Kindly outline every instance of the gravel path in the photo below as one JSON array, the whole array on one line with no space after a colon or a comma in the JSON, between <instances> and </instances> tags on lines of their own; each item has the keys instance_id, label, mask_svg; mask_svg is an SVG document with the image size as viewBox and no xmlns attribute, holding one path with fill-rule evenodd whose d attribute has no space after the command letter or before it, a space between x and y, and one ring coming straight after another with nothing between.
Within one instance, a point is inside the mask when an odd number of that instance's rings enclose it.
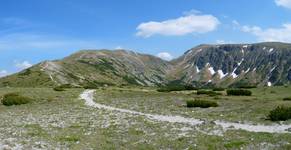
<instances>
[{"instance_id":1,"label":"gravel path","mask_svg":"<svg viewBox=\"0 0 291 150\"><path fill-rule=\"evenodd\" d=\"M86 90L80 95L80 99L85 100L85 105L96 108L119 112L132 114L137 115L144 116L149 119L157 121L165 122L178 123L182 123L192 125L194 125L192 126L204 124L205 122L201 120L192 118L187 118L180 116L169 116L152 114L148 114L140 112L130 110L126 109L122 109L109 106L100 104L94 102L94 94L95 90ZM258 125L249 124L235 123L223 121L214 121L215 124L220 126L225 130L232 130L234 129L239 130L239 129L251 132L256 132L277 133L291 133L291 125L281 125L277 124L271 125L264 125L256 124Z\"/></svg>"}]
</instances>

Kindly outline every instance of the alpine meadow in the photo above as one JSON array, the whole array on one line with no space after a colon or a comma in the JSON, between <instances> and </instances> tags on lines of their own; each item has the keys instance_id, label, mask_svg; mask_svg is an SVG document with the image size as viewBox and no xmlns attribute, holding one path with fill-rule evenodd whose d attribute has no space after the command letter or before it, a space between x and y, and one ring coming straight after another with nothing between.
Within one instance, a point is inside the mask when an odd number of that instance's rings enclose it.
<instances>
[{"instance_id":1,"label":"alpine meadow","mask_svg":"<svg viewBox=\"0 0 291 150\"><path fill-rule=\"evenodd\" d=\"M219 1L205 0L190 1L182 0L156 0L140 1L128 0L120 1L114 0L86 1L76 0L68 1L46 0L42 1L32 0L22 1L12 0L0 3L0 140L0 150L51 150L55 149L74 150L161 150L287 150L291 148L291 23L291 0L267 0L263 3L258 0L239 0L235 2L224 0Z\"/></svg>"}]
</instances>

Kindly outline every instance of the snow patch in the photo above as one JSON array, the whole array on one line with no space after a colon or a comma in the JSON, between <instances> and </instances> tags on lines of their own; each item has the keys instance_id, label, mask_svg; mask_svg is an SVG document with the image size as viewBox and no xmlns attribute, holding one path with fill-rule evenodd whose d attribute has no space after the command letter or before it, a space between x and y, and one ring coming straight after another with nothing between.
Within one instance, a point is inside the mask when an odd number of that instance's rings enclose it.
<instances>
[{"instance_id":1,"label":"snow patch","mask_svg":"<svg viewBox=\"0 0 291 150\"><path fill-rule=\"evenodd\" d=\"M218 73L220 77L220 79L224 79L223 78L228 75L228 73L224 74L222 70L218 70Z\"/></svg>"},{"instance_id":2,"label":"snow patch","mask_svg":"<svg viewBox=\"0 0 291 150\"><path fill-rule=\"evenodd\" d=\"M270 71L271 74L274 70L275 70L277 66L273 67Z\"/></svg>"},{"instance_id":3,"label":"snow patch","mask_svg":"<svg viewBox=\"0 0 291 150\"><path fill-rule=\"evenodd\" d=\"M244 45L243 48L248 48L248 45Z\"/></svg>"},{"instance_id":4,"label":"snow patch","mask_svg":"<svg viewBox=\"0 0 291 150\"><path fill-rule=\"evenodd\" d=\"M197 49L197 53L202 51L204 49L199 49L198 51Z\"/></svg>"},{"instance_id":5,"label":"snow patch","mask_svg":"<svg viewBox=\"0 0 291 150\"><path fill-rule=\"evenodd\" d=\"M269 51L270 54L274 49L275 48L271 48Z\"/></svg>"},{"instance_id":6,"label":"snow patch","mask_svg":"<svg viewBox=\"0 0 291 150\"><path fill-rule=\"evenodd\" d=\"M244 60L244 57L238 64L238 66L240 66Z\"/></svg>"},{"instance_id":7,"label":"snow patch","mask_svg":"<svg viewBox=\"0 0 291 150\"><path fill-rule=\"evenodd\" d=\"M197 65L196 67L196 72L199 73L200 71Z\"/></svg>"},{"instance_id":8,"label":"snow patch","mask_svg":"<svg viewBox=\"0 0 291 150\"><path fill-rule=\"evenodd\" d=\"M213 75L217 72L215 72L213 67L208 68L209 72L210 70L211 75Z\"/></svg>"},{"instance_id":9,"label":"snow patch","mask_svg":"<svg viewBox=\"0 0 291 150\"><path fill-rule=\"evenodd\" d=\"M233 78L237 78L239 76L234 72L237 70L237 66L231 74Z\"/></svg>"},{"instance_id":10,"label":"snow patch","mask_svg":"<svg viewBox=\"0 0 291 150\"><path fill-rule=\"evenodd\" d=\"M244 72L247 73L250 71L250 68L249 68Z\"/></svg>"},{"instance_id":11,"label":"snow patch","mask_svg":"<svg viewBox=\"0 0 291 150\"><path fill-rule=\"evenodd\" d=\"M263 50L267 49L265 48L267 47L263 47Z\"/></svg>"},{"instance_id":12,"label":"snow patch","mask_svg":"<svg viewBox=\"0 0 291 150\"><path fill-rule=\"evenodd\" d=\"M253 72L256 71L257 68L255 68L254 67Z\"/></svg>"}]
</instances>

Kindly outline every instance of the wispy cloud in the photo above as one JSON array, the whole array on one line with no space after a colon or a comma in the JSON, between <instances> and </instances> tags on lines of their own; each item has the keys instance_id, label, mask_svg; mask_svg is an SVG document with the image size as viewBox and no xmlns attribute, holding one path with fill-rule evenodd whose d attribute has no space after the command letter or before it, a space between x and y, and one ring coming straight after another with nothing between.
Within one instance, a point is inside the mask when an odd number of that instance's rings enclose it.
<instances>
[{"instance_id":1,"label":"wispy cloud","mask_svg":"<svg viewBox=\"0 0 291 150\"><path fill-rule=\"evenodd\" d=\"M153 21L142 23L137 27L138 32L136 34L137 36L146 37L144 38L150 37L154 35L175 36L181 36L193 33L206 33L215 30L220 23L220 21L215 17L211 15L206 15L199 13L196 11L191 11L186 13L186 15L175 19L172 19L159 22Z\"/></svg>"},{"instance_id":2,"label":"wispy cloud","mask_svg":"<svg viewBox=\"0 0 291 150\"><path fill-rule=\"evenodd\" d=\"M291 0L275 0L275 3L279 6L291 9Z\"/></svg>"},{"instance_id":3,"label":"wispy cloud","mask_svg":"<svg viewBox=\"0 0 291 150\"><path fill-rule=\"evenodd\" d=\"M30 49L36 49L40 50L47 49L53 50L54 49L61 49L59 50L71 48L72 50L75 49L96 48L98 43L99 42L87 40L89 41L72 38L58 36L50 35L45 35L30 33L12 33L14 34L3 35L5 36L0 36L0 51L3 50L8 50L13 49L13 50L17 49L21 50Z\"/></svg>"},{"instance_id":4,"label":"wispy cloud","mask_svg":"<svg viewBox=\"0 0 291 150\"><path fill-rule=\"evenodd\" d=\"M286 42L291 42L291 24L289 23L285 24L283 24L282 27L278 28L272 28L262 29L261 27L257 26L243 26L242 29L243 32L250 33L255 36L257 37L258 41L269 41Z\"/></svg>"},{"instance_id":5,"label":"wispy cloud","mask_svg":"<svg viewBox=\"0 0 291 150\"><path fill-rule=\"evenodd\" d=\"M28 61L23 61L21 62L15 61L15 66L16 68L21 70L26 69L32 66L32 64Z\"/></svg>"},{"instance_id":6,"label":"wispy cloud","mask_svg":"<svg viewBox=\"0 0 291 150\"><path fill-rule=\"evenodd\" d=\"M4 70L0 70L0 77L3 77L8 75L9 74L8 71Z\"/></svg>"}]
</instances>

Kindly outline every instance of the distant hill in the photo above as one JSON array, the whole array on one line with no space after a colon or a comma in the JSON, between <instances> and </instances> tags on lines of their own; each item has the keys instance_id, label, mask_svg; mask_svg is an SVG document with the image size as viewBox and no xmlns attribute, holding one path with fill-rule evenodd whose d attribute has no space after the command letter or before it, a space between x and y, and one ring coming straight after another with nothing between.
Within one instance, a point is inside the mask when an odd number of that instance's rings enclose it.
<instances>
[{"instance_id":1,"label":"distant hill","mask_svg":"<svg viewBox=\"0 0 291 150\"><path fill-rule=\"evenodd\" d=\"M170 69L171 71L172 65L168 62L164 61L157 57L149 55L141 54L129 51L121 50L112 51L108 50L83 50L61 60L51 61L46 61L36 65L19 73L0 79L0 86L23 86L27 87L34 86L52 86L66 84L70 84L76 86L92 86L115 85L130 85L153 86L159 85L167 82L166 77Z\"/></svg>"},{"instance_id":2,"label":"distant hill","mask_svg":"<svg viewBox=\"0 0 291 150\"><path fill-rule=\"evenodd\" d=\"M224 87L233 86L259 86L282 85L291 83L291 44L281 43L259 43L257 44L235 44L213 45L200 45L187 51L180 57L169 62L154 56L123 50L109 51L111 50L82 50L63 59L54 61L45 61L23 71L0 79L0 86L41 87L53 86L65 84L70 84L76 86L96 86L113 85L117 86L124 85L151 86L155 86L164 85L171 82L176 82L186 84L191 84L197 86L220 86Z\"/></svg>"}]
</instances>

